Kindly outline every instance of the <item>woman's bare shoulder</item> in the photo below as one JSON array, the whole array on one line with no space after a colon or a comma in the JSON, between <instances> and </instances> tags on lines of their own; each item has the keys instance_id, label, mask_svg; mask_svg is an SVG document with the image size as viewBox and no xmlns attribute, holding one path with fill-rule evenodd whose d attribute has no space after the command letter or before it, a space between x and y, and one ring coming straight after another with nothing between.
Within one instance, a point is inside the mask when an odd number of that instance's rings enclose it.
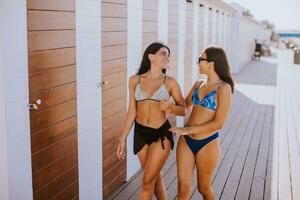
<instances>
[{"instance_id":1,"label":"woman's bare shoulder","mask_svg":"<svg viewBox=\"0 0 300 200\"><path fill-rule=\"evenodd\" d=\"M178 88L179 86L178 82L177 81L174 77L170 76L167 76L166 74L165 84L168 89L169 90L173 90L174 88Z\"/></svg>"},{"instance_id":2,"label":"woman's bare shoulder","mask_svg":"<svg viewBox=\"0 0 300 200\"><path fill-rule=\"evenodd\" d=\"M134 86L138 83L139 77L140 79L139 75L132 75L129 79L129 85L132 85Z\"/></svg>"},{"instance_id":3,"label":"woman's bare shoulder","mask_svg":"<svg viewBox=\"0 0 300 200\"><path fill-rule=\"evenodd\" d=\"M225 82L226 83L224 83L220 86L219 91L221 93L231 93L231 88L230 84Z\"/></svg>"},{"instance_id":4,"label":"woman's bare shoulder","mask_svg":"<svg viewBox=\"0 0 300 200\"><path fill-rule=\"evenodd\" d=\"M138 79L140 75L135 74L131 76L130 75L130 80L138 80Z\"/></svg>"},{"instance_id":5,"label":"woman's bare shoulder","mask_svg":"<svg viewBox=\"0 0 300 200\"><path fill-rule=\"evenodd\" d=\"M166 75L166 81L164 82L171 84L178 84L178 82L175 77L171 76L167 75L169 76Z\"/></svg>"}]
</instances>

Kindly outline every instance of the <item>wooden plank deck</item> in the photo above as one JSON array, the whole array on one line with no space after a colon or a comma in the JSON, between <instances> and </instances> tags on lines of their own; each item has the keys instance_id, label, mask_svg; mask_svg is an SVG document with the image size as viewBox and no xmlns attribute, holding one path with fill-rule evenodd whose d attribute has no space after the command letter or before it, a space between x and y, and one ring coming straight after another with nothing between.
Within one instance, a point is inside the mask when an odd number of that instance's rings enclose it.
<instances>
[{"instance_id":1,"label":"wooden plank deck","mask_svg":"<svg viewBox=\"0 0 300 200\"><path fill-rule=\"evenodd\" d=\"M253 61L248 65L238 74L234 75L236 83L236 88L233 100L231 113L225 126L220 133L221 155L220 160L213 181L213 187L216 195L216 199L225 200L240 199L238 200L253 199L281 199L296 200L300 199L300 126L299 122L300 116L300 107L298 102L300 102L300 66L292 64L292 52L285 50L273 50L277 55L257 61ZM110 199L119 200L123 200L127 199L134 200L138 199L142 174L141 169L130 181L126 183L110 197ZM169 199L176 199L177 193L177 184L175 156L175 151L172 151L163 169L165 183L167 188ZM194 175L192 200L201 200L202 198L197 189L196 184L196 178Z\"/></svg>"}]
</instances>

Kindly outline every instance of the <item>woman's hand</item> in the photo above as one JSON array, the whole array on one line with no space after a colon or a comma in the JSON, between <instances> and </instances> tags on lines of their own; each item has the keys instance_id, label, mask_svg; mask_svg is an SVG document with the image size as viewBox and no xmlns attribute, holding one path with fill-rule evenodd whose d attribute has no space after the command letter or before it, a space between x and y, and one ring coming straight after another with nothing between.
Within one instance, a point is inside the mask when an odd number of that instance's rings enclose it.
<instances>
[{"instance_id":1,"label":"woman's hand","mask_svg":"<svg viewBox=\"0 0 300 200\"><path fill-rule=\"evenodd\" d=\"M179 135L188 135L189 134L189 130L188 127L173 127L168 130Z\"/></svg>"},{"instance_id":2,"label":"woman's hand","mask_svg":"<svg viewBox=\"0 0 300 200\"><path fill-rule=\"evenodd\" d=\"M124 159L126 158L125 145L125 141L127 140L123 139L120 138L118 143L117 152L117 156L119 160Z\"/></svg>"},{"instance_id":3,"label":"woman's hand","mask_svg":"<svg viewBox=\"0 0 300 200\"><path fill-rule=\"evenodd\" d=\"M171 109L172 103L165 100L161 100L160 103L160 110L164 111L166 113L170 113L171 111Z\"/></svg>"}]
</instances>

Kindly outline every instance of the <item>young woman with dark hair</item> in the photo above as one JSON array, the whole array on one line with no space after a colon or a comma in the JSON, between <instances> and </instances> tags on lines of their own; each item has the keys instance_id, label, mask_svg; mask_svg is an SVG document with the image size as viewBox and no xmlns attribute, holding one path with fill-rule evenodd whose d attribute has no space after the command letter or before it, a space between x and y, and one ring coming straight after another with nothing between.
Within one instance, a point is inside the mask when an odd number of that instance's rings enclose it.
<instances>
[{"instance_id":1,"label":"young woman with dark hair","mask_svg":"<svg viewBox=\"0 0 300 200\"><path fill-rule=\"evenodd\" d=\"M215 168L218 161L220 152L219 141L219 135L218 131L223 127L231 107L231 98L234 88L234 83L230 73L230 70L226 55L222 48L210 47L203 52L199 58L199 73L207 76L207 82L197 81L192 88L185 100L187 109L192 108L190 117L183 128L178 127L170 128L171 131L180 135L177 147L177 161L178 183L178 200L185 200L190 198L192 190L192 180L195 164L197 169L197 173L198 189L205 200L214 200L214 195L211 184Z\"/></svg>"},{"instance_id":2,"label":"young woman with dark hair","mask_svg":"<svg viewBox=\"0 0 300 200\"><path fill-rule=\"evenodd\" d=\"M183 116L186 112L184 99L181 93L179 85L175 79L166 75L165 70L169 62L170 51L168 47L161 43L157 42L148 46L144 53L141 64L137 74L130 77L129 84L129 105L124 125L119 140L117 155L119 159L125 159L125 145L126 139L133 124L135 123L134 132L134 154L137 154L142 167L144 171L141 190L140 199L146 200L152 200L153 192L158 200L167 200L167 195L161 172L161 170L174 144L172 132L169 131L170 125L166 117L167 112ZM174 100L175 104L169 102L171 96Z\"/></svg>"}]
</instances>

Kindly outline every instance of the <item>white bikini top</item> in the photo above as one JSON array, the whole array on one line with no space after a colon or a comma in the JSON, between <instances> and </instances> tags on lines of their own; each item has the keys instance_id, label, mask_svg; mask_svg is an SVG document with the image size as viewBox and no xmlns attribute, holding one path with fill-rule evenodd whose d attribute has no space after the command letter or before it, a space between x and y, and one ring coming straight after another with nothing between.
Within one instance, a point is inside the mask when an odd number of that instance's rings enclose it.
<instances>
[{"instance_id":1,"label":"white bikini top","mask_svg":"<svg viewBox=\"0 0 300 200\"><path fill-rule=\"evenodd\" d=\"M146 97L141 89L140 85L140 81L141 75L139 75L139 79L135 89L135 97L136 101L153 100L153 101L168 100L170 97L170 95L165 85L166 75L165 75L163 84L155 91L151 97Z\"/></svg>"}]
</instances>

